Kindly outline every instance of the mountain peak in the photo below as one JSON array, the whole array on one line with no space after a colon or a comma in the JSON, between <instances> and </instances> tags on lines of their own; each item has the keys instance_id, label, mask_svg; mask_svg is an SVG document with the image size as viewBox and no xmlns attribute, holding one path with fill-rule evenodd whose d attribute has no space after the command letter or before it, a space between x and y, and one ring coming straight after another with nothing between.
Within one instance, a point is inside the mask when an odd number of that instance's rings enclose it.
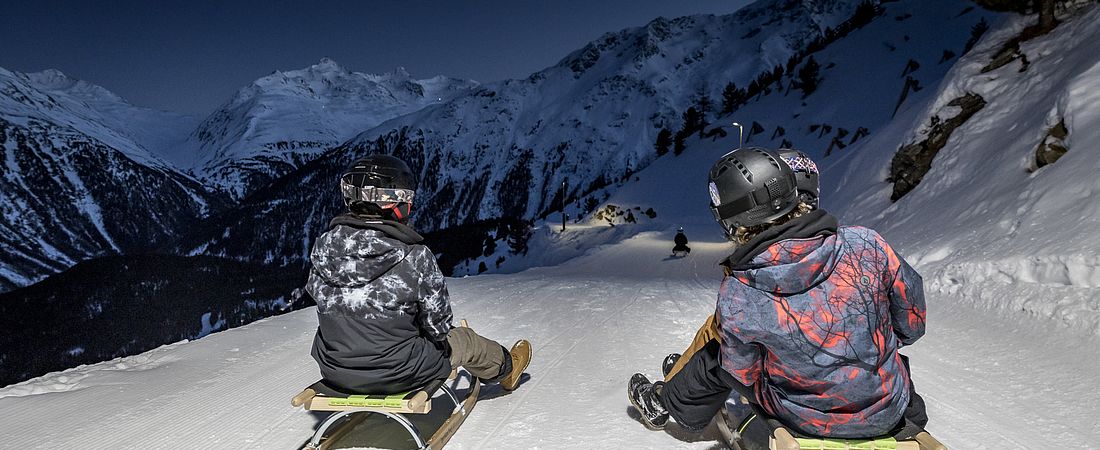
<instances>
[{"instance_id":1,"label":"mountain peak","mask_svg":"<svg viewBox=\"0 0 1100 450\"><path fill-rule=\"evenodd\" d=\"M390 74L398 78L411 78L410 73L402 66L398 66L392 70Z\"/></svg>"},{"instance_id":2,"label":"mountain peak","mask_svg":"<svg viewBox=\"0 0 1100 450\"><path fill-rule=\"evenodd\" d=\"M36 72L23 74L24 78L38 89L55 92L65 92L76 97L84 99L99 99L122 102L126 102L121 97L105 88L86 81L70 77L58 69L51 68Z\"/></svg>"},{"instance_id":3,"label":"mountain peak","mask_svg":"<svg viewBox=\"0 0 1100 450\"><path fill-rule=\"evenodd\" d=\"M318 63L311 66L310 65L310 69L317 71L338 71L342 72L347 70L334 60L327 57L322 57Z\"/></svg>"}]
</instances>

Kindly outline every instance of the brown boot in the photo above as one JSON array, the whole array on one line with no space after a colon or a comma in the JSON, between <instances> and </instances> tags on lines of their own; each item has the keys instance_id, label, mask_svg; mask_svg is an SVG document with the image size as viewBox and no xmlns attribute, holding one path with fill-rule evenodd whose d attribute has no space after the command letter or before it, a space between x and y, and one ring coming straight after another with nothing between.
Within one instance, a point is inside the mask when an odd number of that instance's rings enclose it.
<instances>
[{"instance_id":1,"label":"brown boot","mask_svg":"<svg viewBox=\"0 0 1100 450\"><path fill-rule=\"evenodd\" d=\"M512 368L511 372L500 381L499 383L502 388L508 391L514 390L518 387L521 376L530 363L532 353L530 343L526 340L519 340L511 348L510 353Z\"/></svg>"}]
</instances>

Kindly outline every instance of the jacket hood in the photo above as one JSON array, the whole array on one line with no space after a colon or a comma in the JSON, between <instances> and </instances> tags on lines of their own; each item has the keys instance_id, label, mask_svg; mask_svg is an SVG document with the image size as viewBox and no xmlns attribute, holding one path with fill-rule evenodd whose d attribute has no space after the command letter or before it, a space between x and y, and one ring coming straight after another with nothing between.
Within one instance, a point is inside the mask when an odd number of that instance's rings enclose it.
<instances>
[{"instance_id":1,"label":"jacket hood","mask_svg":"<svg viewBox=\"0 0 1100 450\"><path fill-rule=\"evenodd\" d=\"M791 295L803 293L823 282L829 277L837 266L839 250L842 239L836 234L832 235L798 239L789 239L777 242L752 259L751 269L741 270L734 270L730 273L742 283L755 289L775 294Z\"/></svg>"},{"instance_id":2,"label":"jacket hood","mask_svg":"<svg viewBox=\"0 0 1100 450\"><path fill-rule=\"evenodd\" d=\"M767 230L735 251L724 263L730 270L730 274L749 287L766 292L789 295L803 293L827 279L837 265L839 248L844 239L837 234L838 225L835 218L822 210L815 210L803 216Z\"/></svg>"},{"instance_id":3,"label":"jacket hood","mask_svg":"<svg viewBox=\"0 0 1100 450\"><path fill-rule=\"evenodd\" d=\"M345 225L337 225L319 237L311 253L311 261L314 269L328 284L341 287L353 287L362 286L383 275L406 258L409 252L409 245L378 230L358 228Z\"/></svg>"}]
</instances>

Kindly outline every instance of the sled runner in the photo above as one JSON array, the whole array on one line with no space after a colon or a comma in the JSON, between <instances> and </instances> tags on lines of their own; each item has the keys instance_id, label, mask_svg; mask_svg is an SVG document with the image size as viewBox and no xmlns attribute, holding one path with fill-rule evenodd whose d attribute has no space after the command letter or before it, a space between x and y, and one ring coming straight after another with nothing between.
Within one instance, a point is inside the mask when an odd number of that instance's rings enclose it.
<instances>
[{"instance_id":1,"label":"sled runner","mask_svg":"<svg viewBox=\"0 0 1100 450\"><path fill-rule=\"evenodd\" d=\"M924 430L910 440L898 440L889 436L867 439L840 439L798 436L774 420L764 418L756 414L751 415L739 424L732 423L727 409L723 408L715 418L723 439L733 450L909 450L947 450L945 446Z\"/></svg>"}]
</instances>

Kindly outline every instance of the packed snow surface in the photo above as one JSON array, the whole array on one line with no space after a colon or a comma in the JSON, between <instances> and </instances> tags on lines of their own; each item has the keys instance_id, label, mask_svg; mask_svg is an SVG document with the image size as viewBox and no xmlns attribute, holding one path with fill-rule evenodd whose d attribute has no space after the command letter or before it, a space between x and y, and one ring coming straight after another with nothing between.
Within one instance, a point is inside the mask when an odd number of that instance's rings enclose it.
<instances>
[{"instance_id":1,"label":"packed snow surface","mask_svg":"<svg viewBox=\"0 0 1100 450\"><path fill-rule=\"evenodd\" d=\"M729 250L710 225L687 224L693 252L685 259L668 259L674 228L645 232L558 266L533 269L512 275L488 275L449 280L456 317L467 317L478 332L507 344L522 337L535 345L529 379L516 392L501 396L495 386L482 390L483 399L447 448L713 448L718 435L712 429L695 437L672 425L664 432L647 431L637 420L625 395L626 380L637 370L656 378L663 355L680 350L690 341L696 326L712 311L721 274L715 263ZM56 373L0 390L0 440L14 448L295 448L303 444L323 417L289 406L289 398L319 377L308 351L317 322L313 308L211 335L198 341L173 344L143 354ZM1095 423L1100 393L1082 379L1100 370L1100 347L1096 339L1040 322L1001 317L934 295L928 299L930 315L927 336L906 351L912 358L916 386L928 402L932 431L952 448L1071 448L1100 438Z\"/></svg>"}]
</instances>

